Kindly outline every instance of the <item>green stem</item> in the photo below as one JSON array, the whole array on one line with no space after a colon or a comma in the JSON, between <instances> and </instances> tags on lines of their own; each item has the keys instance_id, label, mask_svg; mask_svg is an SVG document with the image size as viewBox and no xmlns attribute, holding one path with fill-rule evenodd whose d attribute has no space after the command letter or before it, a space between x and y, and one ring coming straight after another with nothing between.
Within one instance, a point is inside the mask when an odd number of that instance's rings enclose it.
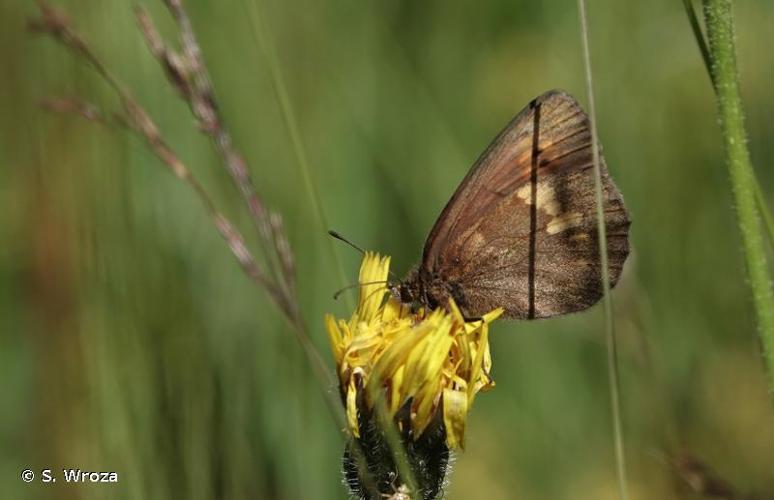
<instances>
[{"instance_id":1,"label":"green stem","mask_svg":"<svg viewBox=\"0 0 774 500\"><path fill-rule=\"evenodd\" d=\"M736 208L737 219L741 236L746 267L765 357L769 369L770 387L774 392L774 293L769 275L759 215L756 205L756 181L747 146L735 51L735 35L731 0L703 0L712 70L716 86L717 104L725 150L726 162L728 166Z\"/></svg>"},{"instance_id":2,"label":"green stem","mask_svg":"<svg viewBox=\"0 0 774 500\"><path fill-rule=\"evenodd\" d=\"M768 234L770 244L774 245L774 219L770 211L763 192L759 182L756 180L755 184L756 198L762 218Z\"/></svg>"},{"instance_id":3,"label":"green stem","mask_svg":"<svg viewBox=\"0 0 774 500\"><path fill-rule=\"evenodd\" d=\"M327 234L331 227L328 222L324 209L320 193L316 183L313 179L305 148L302 142L298 124L284 80L272 38L260 14L258 5L256 0L244 3L250 5L247 12L255 37L266 58L273 86L283 119L301 175L306 193L312 204L313 211L318 224L322 230L321 234ZM345 286L349 281L334 246L333 239L326 236L326 247L338 273L341 286ZM348 294L345 298L350 309L354 308L353 298Z\"/></svg>"},{"instance_id":4,"label":"green stem","mask_svg":"<svg viewBox=\"0 0 774 500\"><path fill-rule=\"evenodd\" d=\"M587 92L592 139L592 149L595 183L595 191L599 240L599 250L603 290L603 301L605 317L605 326L607 350L607 361L614 442L616 468L620 500L628 500L628 487L626 471L625 450L622 423L620 397L620 377L618 365L617 342L613 314L613 306L609 274L606 229L604 215L603 194L594 98L590 50L585 0L578 0L578 4Z\"/></svg>"},{"instance_id":5,"label":"green stem","mask_svg":"<svg viewBox=\"0 0 774 500\"><path fill-rule=\"evenodd\" d=\"M684 7L700 51L707 71L714 88L715 83L709 50L697 16L693 6L692 0L683 0Z\"/></svg>"},{"instance_id":6,"label":"green stem","mask_svg":"<svg viewBox=\"0 0 774 500\"><path fill-rule=\"evenodd\" d=\"M709 49L697 15L694 9L692 0L683 0L683 4L703 60L707 72L715 92L717 91ZM757 177L754 179L756 192L756 196L760 212L764 221L770 243L774 246L774 220L766 202Z\"/></svg>"}]
</instances>

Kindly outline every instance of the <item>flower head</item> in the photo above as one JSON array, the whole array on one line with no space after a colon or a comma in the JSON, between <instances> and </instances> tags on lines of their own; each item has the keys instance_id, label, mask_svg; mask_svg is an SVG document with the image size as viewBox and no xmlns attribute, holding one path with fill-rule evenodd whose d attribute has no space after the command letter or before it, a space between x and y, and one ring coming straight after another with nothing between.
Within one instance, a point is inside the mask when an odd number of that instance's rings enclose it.
<instances>
[{"instance_id":1,"label":"flower head","mask_svg":"<svg viewBox=\"0 0 774 500\"><path fill-rule=\"evenodd\" d=\"M467 414L477 393L495 386L490 376L491 362L488 340L488 325L503 312L498 308L477 321L466 321L454 302L450 300L446 309L412 311L411 307L395 300L386 284L390 259L367 251L360 267L360 295L356 310L348 321L326 315L326 325L336 363L349 429L354 438L362 439L364 433L373 432L371 418L377 398L381 398L409 448L439 429L444 451L463 447Z\"/></svg>"}]
</instances>

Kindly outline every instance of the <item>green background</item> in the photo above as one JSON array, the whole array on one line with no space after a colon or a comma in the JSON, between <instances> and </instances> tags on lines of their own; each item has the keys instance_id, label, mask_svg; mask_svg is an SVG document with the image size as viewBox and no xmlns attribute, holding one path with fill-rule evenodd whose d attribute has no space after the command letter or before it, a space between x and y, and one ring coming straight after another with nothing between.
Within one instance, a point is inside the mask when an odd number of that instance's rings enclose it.
<instances>
[{"instance_id":1,"label":"green background","mask_svg":"<svg viewBox=\"0 0 774 500\"><path fill-rule=\"evenodd\" d=\"M4 498L267 499L345 498L339 471L343 442L323 399L320 385L287 325L265 295L244 276L189 189L171 176L139 140L120 130L107 130L74 117L47 115L36 103L50 95L82 96L111 111L120 105L107 87L60 45L25 33L25 19L35 11L33 2L2 0L0 4L0 283L0 474ZM325 312L349 316L348 300L331 298L343 283L304 185L255 31L256 11L270 29L311 169L329 224L363 246L393 256L393 270L403 275L418 259L429 228L469 166L505 123L533 97L551 88L564 88L586 103L577 12L575 1L316 1L190 0L187 4L209 66L225 119L264 199L283 215L297 260L301 309L316 347L333 367L322 320ZM696 498L682 488L668 457L681 452L703 459L740 492L774 498L774 416L756 334L710 84L680 1L590 1L591 42L600 136L609 167L631 210L633 252L614 296L620 345L623 419L632 499ZM468 421L467 450L459 455L448 491L448 499L614 499L616 490L602 309L548 321L496 323L491 336L496 389L478 398ZM208 189L220 208L255 242L248 217L216 155L146 49L134 24L131 1L61 0L78 27L156 119L164 135ZM771 49L774 2L737 2L738 49L751 152L765 191L774 187L774 53ZM24 484L18 474L25 469L74 467L120 472L119 485ZM356 280L359 255L336 243L348 283ZM173 24L160 2L145 1L167 37L174 37Z\"/></svg>"}]
</instances>

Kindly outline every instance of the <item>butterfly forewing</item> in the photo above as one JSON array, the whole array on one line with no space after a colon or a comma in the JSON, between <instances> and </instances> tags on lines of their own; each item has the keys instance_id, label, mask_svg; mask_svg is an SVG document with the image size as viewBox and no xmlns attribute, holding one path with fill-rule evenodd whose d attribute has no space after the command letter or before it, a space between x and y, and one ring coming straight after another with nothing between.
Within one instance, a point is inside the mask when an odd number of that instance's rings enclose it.
<instances>
[{"instance_id":1,"label":"butterfly forewing","mask_svg":"<svg viewBox=\"0 0 774 500\"><path fill-rule=\"evenodd\" d=\"M512 120L475 163L441 214L426 241L420 273L428 296L452 295L467 317L475 317L502 306L510 318L541 318L585 309L599 300L602 290L590 124L587 116L572 97L562 91L550 91L537 98ZM619 192L609 177L600 153L602 173L604 208L611 284L616 284L628 252L628 216Z\"/></svg>"}]
</instances>

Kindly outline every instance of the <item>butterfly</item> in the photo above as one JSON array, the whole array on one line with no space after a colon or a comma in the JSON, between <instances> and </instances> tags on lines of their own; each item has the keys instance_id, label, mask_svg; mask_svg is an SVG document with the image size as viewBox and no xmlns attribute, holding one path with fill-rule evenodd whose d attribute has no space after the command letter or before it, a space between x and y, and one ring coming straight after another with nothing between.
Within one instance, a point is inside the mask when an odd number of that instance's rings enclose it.
<instances>
[{"instance_id":1,"label":"butterfly","mask_svg":"<svg viewBox=\"0 0 774 500\"><path fill-rule=\"evenodd\" d=\"M476 161L439 216L425 243L421 263L401 281L390 286L392 294L403 302L430 308L445 307L451 296L466 318L476 318L501 306L507 319L544 318L584 310L602 297L602 267L600 261L591 127L589 118L574 98L564 91L551 90L534 99L506 126ZM609 175L600 151L603 208L611 287L617 283L629 251L628 234L630 220L621 195Z\"/></svg>"}]
</instances>

